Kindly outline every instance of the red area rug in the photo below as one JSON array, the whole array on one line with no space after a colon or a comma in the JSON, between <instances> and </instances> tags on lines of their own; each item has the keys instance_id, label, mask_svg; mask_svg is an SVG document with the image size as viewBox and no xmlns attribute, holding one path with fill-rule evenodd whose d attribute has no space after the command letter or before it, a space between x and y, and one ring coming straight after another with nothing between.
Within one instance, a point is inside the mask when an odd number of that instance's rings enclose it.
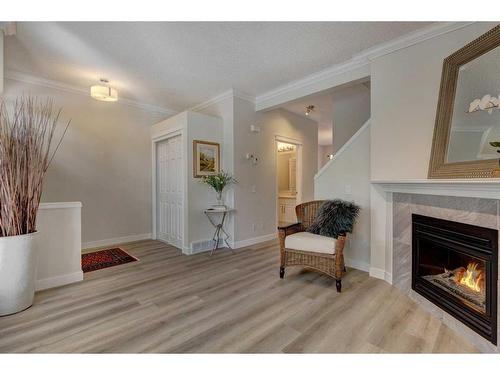
<instances>
[{"instance_id":1,"label":"red area rug","mask_svg":"<svg viewBox=\"0 0 500 375\"><path fill-rule=\"evenodd\" d=\"M90 253L82 254L82 269L84 273L119 265L132 262L139 260L120 248L113 248L111 249L102 250Z\"/></svg>"}]
</instances>

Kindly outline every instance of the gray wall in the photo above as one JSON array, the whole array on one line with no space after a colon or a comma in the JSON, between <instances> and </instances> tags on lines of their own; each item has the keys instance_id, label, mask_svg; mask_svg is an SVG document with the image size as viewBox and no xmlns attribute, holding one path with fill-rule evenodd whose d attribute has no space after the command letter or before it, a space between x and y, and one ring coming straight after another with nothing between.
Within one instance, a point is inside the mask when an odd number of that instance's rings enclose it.
<instances>
[{"instance_id":1,"label":"gray wall","mask_svg":"<svg viewBox=\"0 0 500 375\"><path fill-rule=\"evenodd\" d=\"M10 96L29 94L54 98L56 105L63 108L62 120L71 120L71 125L61 146L47 173L44 184L42 201L47 202L76 201L82 202L82 243L136 235L151 233L151 151L149 129L150 125L160 120L163 115L149 113L143 110L122 104L99 102L87 96L10 80L6 80L5 95Z\"/></svg>"}]
</instances>

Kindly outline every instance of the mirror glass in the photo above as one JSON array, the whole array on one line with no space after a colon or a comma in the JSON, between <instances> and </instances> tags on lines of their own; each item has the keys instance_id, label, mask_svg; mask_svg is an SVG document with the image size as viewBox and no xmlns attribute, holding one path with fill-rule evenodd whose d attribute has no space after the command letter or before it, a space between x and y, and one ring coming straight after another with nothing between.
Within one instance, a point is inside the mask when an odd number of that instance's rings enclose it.
<instances>
[{"instance_id":1,"label":"mirror glass","mask_svg":"<svg viewBox=\"0 0 500 375\"><path fill-rule=\"evenodd\" d=\"M456 92L453 109L446 159L446 163L492 159L497 159L500 155L497 151L497 147L492 146L490 142L500 142L500 111L498 107L500 99L500 47L494 49L463 65L459 69Z\"/></svg>"}]
</instances>

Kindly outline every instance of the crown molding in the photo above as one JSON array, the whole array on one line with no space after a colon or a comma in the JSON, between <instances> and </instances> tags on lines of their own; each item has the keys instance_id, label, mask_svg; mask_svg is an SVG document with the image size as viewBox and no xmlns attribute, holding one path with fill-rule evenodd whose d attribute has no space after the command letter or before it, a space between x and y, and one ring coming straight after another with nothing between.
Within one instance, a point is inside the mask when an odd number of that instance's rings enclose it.
<instances>
[{"instance_id":1,"label":"crown molding","mask_svg":"<svg viewBox=\"0 0 500 375\"><path fill-rule=\"evenodd\" d=\"M469 26L476 22L440 22L414 31L384 43L379 44L363 51L353 56L353 60L366 60L370 61L383 56L428 40Z\"/></svg>"},{"instance_id":2,"label":"crown molding","mask_svg":"<svg viewBox=\"0 0 500 375\"><path fill-rule=\"evenodd\" d=\"M278 87L261 95L257 96L255 102L256 106L256 110L262 110L269 109L283 103L287 102L331 88L342 84L369 76L369 72L370 66L369 61L363 60L350 60L347 62L341 63L321 71L309 75L303 78L289 82L289 83ZM341 77L345 76L349 78ZM331 82L335 82L333 85Z\"/></svg>"},{"instance_id":3,"label":"crown molding","mask_svg":"<svg viewBox=\"0 0 500 375\"><path fill-rule=\"evenodd\" d=\"M6 70L3 78L30 84L40 86L71 93L90 97L89 92L87 88L83 88L57 81L47 79L27 74L12 70ZM150 104L137 101L123 97L119 97L118 104L122 104L148 111L165 115L169 117L179 112L166 108L157 106Z\"/></svg>"},{"instance_id":4,"label":"crown molding","mask_svg":"<svg viewBox=\"0 0 500 375\"><path fill-rule=\"evenodd\" d=\"M376 45L357 54L347 61L337 64L318 72L309 75L303 78L293 81L257 96L255 100L256 110L263 110L321 91L346 83L346 77L352 76L353 80L362 78L361 76L370 70L371 61L375 59L422 42L459 29L469 26L475 22L441 22L426 27L407 34L387 42Z\"/></svg>"},{"instance_id":5,"label":"crown molding","mask_svg":"<svg viewBox=\"0 0 500 375\"><path fill-rule=\"evenodd\" d=\"M198 112L210 106L231 98L238 98L255 104L255 96L233 89L230 89L216 96L194 106L188 109L188 111Z\"/></svg>"}]
</instances>

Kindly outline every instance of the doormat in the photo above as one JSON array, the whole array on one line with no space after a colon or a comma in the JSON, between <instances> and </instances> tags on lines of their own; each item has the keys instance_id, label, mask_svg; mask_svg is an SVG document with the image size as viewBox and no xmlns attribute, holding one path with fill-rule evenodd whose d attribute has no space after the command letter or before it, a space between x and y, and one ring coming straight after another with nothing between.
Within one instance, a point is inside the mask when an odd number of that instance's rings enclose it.
<instances>
[{"instance_id":1,"label":"doormat","mask_svg":"<svg viewBox=\"0 0 500 375\"><path fill-rule=\"evenodd\" d=\"M82 254L82 269L84 273L115 266L127 263L138 261L138 259L133 256L129 254L121 248L113 248L111 249L101 250L94 252Z\"/></svg>"}]
</instances>

